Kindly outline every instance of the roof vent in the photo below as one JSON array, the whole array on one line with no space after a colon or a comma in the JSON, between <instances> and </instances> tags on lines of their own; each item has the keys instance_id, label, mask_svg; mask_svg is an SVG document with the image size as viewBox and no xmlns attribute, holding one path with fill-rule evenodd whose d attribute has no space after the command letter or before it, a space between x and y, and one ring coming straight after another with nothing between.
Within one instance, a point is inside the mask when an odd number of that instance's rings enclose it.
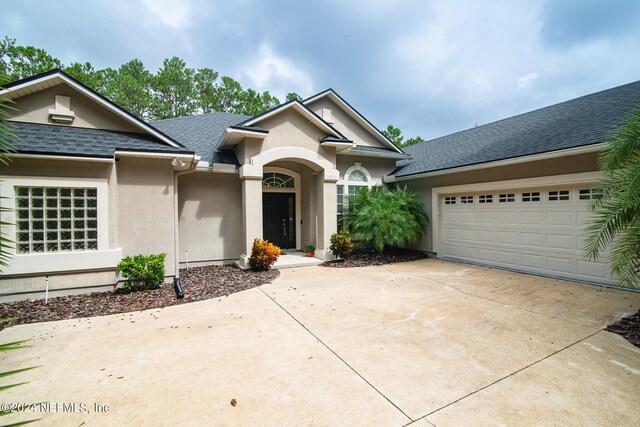
<instances>
[{"instance_id":1,"label":"roof vent","mask_svg":"<svg viewBox=\"0 0 640 427\"><path fill-rule=\"evenodd\" d=\"M69 124L72 123L75 117L75 113L70 109L70 97L66 96L55 95L55 109L49 109L49 115L51 120L58 123L65 123Z\"/></svg>"},{"instance_id":2,"label":"roof vent","mask_svg":"<svg viewBox=\"0 0 640 427\"><path fill-rule=\"evenodd\" d=\"M332 114L331 109L326 108L322 108L322 119L326 122L330 124L333 124L334 122L332 116Z\"/></svg>"}]
</instances>

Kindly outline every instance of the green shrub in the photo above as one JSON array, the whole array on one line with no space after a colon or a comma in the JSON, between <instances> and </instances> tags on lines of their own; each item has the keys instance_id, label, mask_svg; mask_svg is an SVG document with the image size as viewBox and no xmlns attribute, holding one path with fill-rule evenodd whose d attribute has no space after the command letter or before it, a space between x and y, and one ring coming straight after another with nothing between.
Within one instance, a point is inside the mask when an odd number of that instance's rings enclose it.
<instances>
[{"instance_id":1,"label":"green shrub","mask_svg":"<svg viewBox=\"0 0 640 427\"><path fill-rule=\"evenodd\" d=\"M381 252L387 247L403 247L416 243L424 233L424 228L429 221L424 211L422 203L416 195L405 187L390 189L383 187L374 187L374 188L360 190L348 201L356 206L354 211L348 218L351 230L356 241L372 245L376 251Z\"/></svg>"},{"instance_id":2,"label":"green shrub","mask_svg":"<svg viewBox=\"0 0 640 427\"><path fill-rule=\"evenodd\" d=\"M117 267L121 274L127 281L123 283L123 289L130 291L150 289L157 287L164 282L165 276L165 270L164 263L166 256L165 252L157 255L144 255L128 256L124 258L118 263Z\"/></svg>"},{"instance_id":3,"label":"green shrub","mask_svg":"<svg viewBox=\"0 0 640 427\"><path fill-rule=\"evenodd\" d=\"M354 245L351 239L350 234L348 230L340 230L339 232L331 235L330 240L330 246L329 248L333 255L339 258L343 259L347 258L353 249Z\"/></svg>"},{"instance_id":4,"label":"green shrub","mask_svg":"<svg viewBox=\"0 0 640 427\"><path fill-rule=\"evenodd\" d=\"M263 239L256 238L253 243L251 254L249 260L249 266L254 271L264 271L269 270L281 254L281 249L277 246Z\"/></svg>"},{"instance_id":5,"label":"green shrub","mask_svg":"<svg viewBox=\"0 0 640 427\"><path fill-rule=\"evenodd\" d=\"M315 251L315 247L311 245L306 245L303 249L304 252L306 253L313 252Z\"/></svg>"}]
</instances>

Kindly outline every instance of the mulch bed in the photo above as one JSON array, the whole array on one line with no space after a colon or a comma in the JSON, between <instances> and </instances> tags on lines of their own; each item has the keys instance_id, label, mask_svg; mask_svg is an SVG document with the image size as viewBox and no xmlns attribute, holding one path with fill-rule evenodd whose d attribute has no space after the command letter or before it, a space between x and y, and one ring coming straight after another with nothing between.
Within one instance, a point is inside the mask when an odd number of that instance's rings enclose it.
<instances>
[{"instance_id":1,"label":"mulch bed","mask_svg":"<svg viewBox=\"0 0 640 427\"><path fill-rule=\"evenodd\" d=\"M172 284L165 284L154 290L130 293L119 289L113 292L102 292L50 298L46 305L43 299L32 301L20 301L0 304L0 318L18 318L15 320L0 324L0 330L13 325L19 324L98 316L158 308L224 296L271 282L280 274L277 270L262 272L244 271L232 266L205 266L180 271L181 285L186 296L178 301Z\"/></svg>"},{"instance_id":2,"label":"mulch bed","mask_svg":"<svg viewBox=\"0 0 640 427\"><path fill-rule=\"evenodd\" d=\"M429 257L424 252L407 249L392 249L379 253L373 250L359 250L352 252L348 258L343 260L329 261L321 264L326 267L341 268L373 266L393 263L413 261Z\"/></svg>"},{"instance_id":3,"label":"mulch bed","mask_svg":"<svg viewBox=\"0 0 640 427\"><path fill-rule=\"evenodd\" d=\"M621 335L631 343L637 347L640 347L640 309L638 312L630 316L624 318L608 326L605 330Z\"/></svg>"}]
</instances>

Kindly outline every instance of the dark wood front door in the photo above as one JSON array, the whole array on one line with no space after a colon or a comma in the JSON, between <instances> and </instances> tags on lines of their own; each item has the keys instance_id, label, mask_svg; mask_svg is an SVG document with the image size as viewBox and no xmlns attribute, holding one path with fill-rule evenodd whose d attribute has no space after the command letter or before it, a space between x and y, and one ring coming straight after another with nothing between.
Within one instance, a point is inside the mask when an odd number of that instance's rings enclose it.
<instances>
[{"instance_id":1,"label":"dark wood front door","mask_svg":"<svg viewBox=\"0 0 640 427\"><path fill-rule=\"evenodd\" d=\"M263 192L263 238L278 246L283 249L295 249L296 245L296 229L295 206L295 193L277 193Z\"/></svg>"}]
</instances>

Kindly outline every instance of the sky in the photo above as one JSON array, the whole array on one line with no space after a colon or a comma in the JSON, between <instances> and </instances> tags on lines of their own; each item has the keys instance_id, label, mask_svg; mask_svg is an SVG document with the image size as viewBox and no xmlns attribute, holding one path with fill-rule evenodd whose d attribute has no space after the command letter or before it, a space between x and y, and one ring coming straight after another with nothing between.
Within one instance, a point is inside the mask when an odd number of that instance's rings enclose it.
<instances>
[{"instance_id":1,"label":"sky","mask_svg":"<svg viewBox=\"0 0 640 427\"><path fill-rule=\"evenodd\" d=\"M166 57L181 56L190 68L208 67L239 81L245 87L269 91L283 101L287 92L296 92L304 98L331 87L380 129L392 123L407 137L419 136L430 139L640 79L640 2L636 0L430 0L416 1L394 0L88 0L1 0L0 5L0 34L15 38L19 45L32 45L43 48L66 63L90 61L96 68L116 67L136 57L154 72Z\"/></svg>"}]
</instances>

